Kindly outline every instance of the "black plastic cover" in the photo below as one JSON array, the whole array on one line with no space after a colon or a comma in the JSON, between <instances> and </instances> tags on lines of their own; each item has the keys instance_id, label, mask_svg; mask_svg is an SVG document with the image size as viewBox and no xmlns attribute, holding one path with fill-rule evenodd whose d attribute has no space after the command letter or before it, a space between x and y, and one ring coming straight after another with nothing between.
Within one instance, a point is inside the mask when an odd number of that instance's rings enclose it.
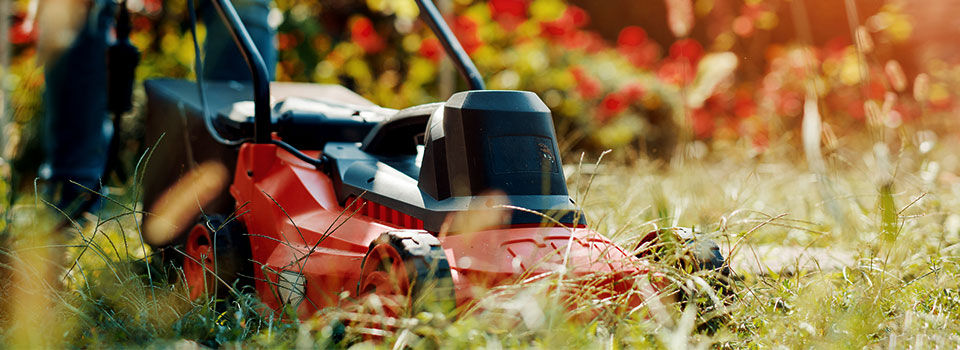
<instances>
[{"instance_id":1,"label":"black plastic cover","mask_svg":"<svg viewBox=\"0 0 960 350\"><path fill-rule=\"evenodd\" d=\"M566 183L562 172L554 128L550 111L535 93L523 91L502 91L485 90L460 92L452 96L444 106L442 114L436 112L431 119L425 135L426 141L419 185L421 189L438 199L463 196L474 196L489 190L500 190L509 195L567 195Z\"/></svg>"},{"instance_id":2,"label":"black plastic cover","mask_svg":"<svg viewBox=\"0 0 960 350\"><path fill-rule=\"evenodd\" d=\"M489 207L491 196L484 195L449 197L441 200L437 199L418 188L417 175L420 171L418 156L378 156L362 151L357 143L330 142L326 145L323 153L331 162L330 175L336 189L338 200L341 205L346 205L350 197L360 197L385 206L423 221L424 229L433 232L439 232L449 214L474 210L501 210L501 208ZM509 204L527 210L510 210L511 216L510 224L551 224L554 220L566 225L585 225L585 218L568 195L507 195Z\"/></svg>"},{"instance_id":3,"label":"black plastic cover","mask_svg":"<svg viewBox=\"0 0 960 350\"><path fill-rule=\"evenodd\" d=\"M435 110L442 107L443 103L432 103L411 107L401 110L380 123L369 133L363 141L362 150L368 153L386 156L417 155L418 151L417 146L423 144L423 137L428 119Z\"/></svg>"},{"instance_id":4,"label":"black plastic cover","mask_svg":"<svg viewBox=\"0 0 960 350\"><path fill-rule=\"evenodd\" d=\"M385 128L374 129L362 145L343 142L329 142L322 153L332 162L330 172L340 204L345 205L350 197L360 197L422 220L426 230L438 232L449 214L471 210L500 210L489 206L492 190L504 191L510 204L525 210L511 210L510 224L550 224L554 220L566 225L585 225L585 219L568 194L557 150L557 145L550 112L534 93L515 91L469 91L456 94L430 115L426 127L424 146L416 147L417 152L388 152L392 144L406 151L412 120L392 132ZM391 134L404 142L386 142ZM384 137L379 141L374 141L376 133Z\"/></svg>"}]
</instances>

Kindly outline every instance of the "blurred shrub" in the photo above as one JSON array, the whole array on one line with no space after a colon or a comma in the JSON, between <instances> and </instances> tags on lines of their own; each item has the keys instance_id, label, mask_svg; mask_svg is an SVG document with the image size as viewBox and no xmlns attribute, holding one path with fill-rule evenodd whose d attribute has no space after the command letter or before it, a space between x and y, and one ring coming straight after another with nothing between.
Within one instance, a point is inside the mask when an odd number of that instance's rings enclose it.
<instances>
[{"instance_id":1,"label":"blurred shrub","mask_svg":"<svg viewBox=\"0 0 960 350\"><path fill-rule=\"evenodd\" d=\"M851 33L838 33L836 38L816 47L796 39L786 42L771 42L766 34L779 27L783 13L779 1L751 0L724 7L728 0L666 0L669 29L679 39L662 46L638 26L624 26L615 38L605 38L589 28L594 20L587 11L559 0L444 0L449 10L448 22L492 89L534 90L552 110L564 149L628 148L667 158L678 144L692 140L749 142L760 153L772 142L797 143L803 103L808 95L815 96L824 119L827 142L849 135L893 135L900 126L935 127L954 109L953 92L960 82L954 66L938 60L911 70L909 77L887 47L911 38L911 18L893 3L882 7ZM417 18L419 12L413 0L369 0L362 2L335 0L275 0L269 23L278 27L279 62L276 79L341 84L384 106L398 108L440 100L454 91L466 88L446 60L441 44ZM137 78L170 77L192 78L193 49L186 22L186 1L130 0L129 6L135 11L133 42L145 52ZM38 77L36 66L31 64L33 34L23 26L28 16L28 0L17 0L13 37L16 59L8 81L21 97L13 99L17 125L27 125L40 110ZM807 19L808 27L821 24Z\"/></svg>"},{"instance_id":2,"label":"blurred shrub","mask_svg":"<svg viewBox=\"0 0 960 350\"><path fill-rule=\"evenodd\" d=\"M583 10L556 0L519 1L515 0L497 0L488 2L457 1L448 22L484 76L489 88L529 90L538 93L554 112L559 133L568 137L565 146L604 148L635 145L654 150L669 150L679 132L673 106L679 99L678 90L658 77L652 69L661 56L659 47L646 39L643 29L633 26L616 45L609 44L596 34L584 29L591 19ZM289 8L277 5L283 16L279 41L282 54L277 76L283 79L345 84L377 103L396 108L434 101L466 85L451 86L455 72L444 61L445 54L437 39L416 18L418 11L413 1L372 1L367 1L367 10L348 14L345 28L339 37L318 36L315 20L328 8L300 2Z\"/></svg>"}]
</instances>

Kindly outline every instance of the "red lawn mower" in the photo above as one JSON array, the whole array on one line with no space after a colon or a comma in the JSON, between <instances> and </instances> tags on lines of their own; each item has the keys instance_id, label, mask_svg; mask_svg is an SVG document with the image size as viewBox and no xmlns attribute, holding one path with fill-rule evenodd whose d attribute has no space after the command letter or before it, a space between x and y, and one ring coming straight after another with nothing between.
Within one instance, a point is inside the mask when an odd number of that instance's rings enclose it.
<instances>
[{"instance_id":1,"label":"red lawn mower","mask_svg":"<svg viewBox=\"0 0 960 350\"><path fill-rule=\"evenodd\" d=\"M290 306L305 318L324 308L373 295L394 301L398 310L429 309L447 312L470 302L479 290L565 271L569 276L603 276L584 283L603 284L610 293L632 289L635 277L653 273L643 260L590 229L567 189L550 110L533 92L485 90L481 76L430 0L417 0L422 17L435 33L470 87L442 102L396 110L379 107L341 86L268 82L265 65L228 0L212 0L253 73L253 85L222 82L199 83L177 80L146 81L147 107L146 144L157 144L144 181L144 207L149 209L177 178L168 173L185 171L186 165L212 159L222 161L234 174L228 190L203 209L207 216L182 236L178 247L161 247L164 255L177 255L193 298L212 290L212 282L250 284L265 304L276 310ZM497 224L469 230L452 218L496 213ZM701 265L718 268L724 264L714 244L703 249Z\"/></svg>"}]
</instances>

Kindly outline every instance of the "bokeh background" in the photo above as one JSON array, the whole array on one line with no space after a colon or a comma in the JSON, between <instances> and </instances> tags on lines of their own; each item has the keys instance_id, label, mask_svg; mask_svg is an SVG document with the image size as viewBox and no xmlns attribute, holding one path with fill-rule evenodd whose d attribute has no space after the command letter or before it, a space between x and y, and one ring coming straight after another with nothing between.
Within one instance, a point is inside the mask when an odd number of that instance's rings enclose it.
<instances>
[{"instance_id":1,"label":"bokeh background","mask_svg":"<svg viewBox=\"0 0 960 350\"><path fill-rule=\"evenodd\" d=\"M449 23L493 89L531 90L539 94L553 111L564 150L624 149L616 155L626 159L647 156L669 160L693 141L700 153L734 143L747 144L759 155L769 150L771 145L799 145L800 123L806 98L812 97L822 117L828 147L877 139L904 129L946 133L955 111L954 97L960 73L956 64L958 20L950 14L960 10L960 1L852 0L658 0L654 1L470 0L440 0ZM277 0L269 22L279 30L277 80L343 84L381 105L397 108L439 100L465 87L447 61L437 40L417 18L418 10L412 0ZM39 158L37 145L31 145L42 110L40 95L43 83L36 42L35 0L13 0L9 40L13 53L2 81L8 89L13 122L5 132L4 157L29 170ZM129 0L129 7L135 11L133 42L146 54L136 74L140 80L156 77L192 77L193 51L188 30L185 0ZM136 136L137 123L131 122L128 130Z\"/></svg>"}]
</instances>

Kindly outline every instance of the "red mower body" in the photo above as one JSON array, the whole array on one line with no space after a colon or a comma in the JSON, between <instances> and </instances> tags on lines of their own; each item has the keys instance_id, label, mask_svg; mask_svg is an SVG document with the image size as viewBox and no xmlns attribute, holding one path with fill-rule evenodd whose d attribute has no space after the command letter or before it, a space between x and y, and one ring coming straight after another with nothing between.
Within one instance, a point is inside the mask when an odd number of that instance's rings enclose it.
<instances>
[{"instance_id":1,"label":"red mower body","mask_svg":"<svg viewBox=\"0 0 960 350\"><path fill-rule=\"evenodd\" d=\"M383 233L394 230L423 230L423 223L403 213L369 201L353 200L345 206L339 203L330 178L310 165L273 145L246 144L240 148L234 179L230 192L238 204L237 212L249 235L257 293L268 306L278 310L288 302L296 302L299 316L308 317L320 309L343 304L362 296L358 288L362 275L364 258L374 241ZM630 289L634 277L650 272L645 263L622 250L602 235L582 227L517 225L502 227L476 232L447 234L439 237L453 280L457 304L469 303L477 291L558 271L566 260L570 275L596 274L609 276L603 283L622 283L615 290ZM284 278L291 275L301 277L303 297L286 298ZM433 235L438 232L421 231Z\"/></svg>"}]
</instances>

